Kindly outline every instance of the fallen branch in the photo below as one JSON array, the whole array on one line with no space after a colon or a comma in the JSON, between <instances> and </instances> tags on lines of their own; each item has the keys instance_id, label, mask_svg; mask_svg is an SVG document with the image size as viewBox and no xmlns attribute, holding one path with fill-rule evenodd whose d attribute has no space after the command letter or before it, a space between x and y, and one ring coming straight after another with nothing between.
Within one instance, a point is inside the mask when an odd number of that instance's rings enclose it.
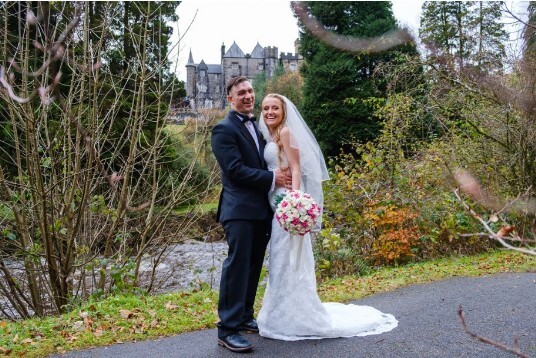
<instances>
[{"instance_id":1,"label":"fallen branch","mask_svg":"<svg viewBox=\"0 0 536 358\"><path fill-rule=\"evenodd\" d=\"M469 330L465 321L464 312L461 304L458 309L458 313L460 320L465 332L475 339L484 343L489 344L496 347L508 352L512 353L520 357L525 358L529 358L529 356L520 351L517 338L514 338L514 348L501 343L492 340L481 336Z\"/></svg>"},{"instance_id":2,"label":"fallen branch","mask_svg":"<svg viewBox=\"0 0 536 358\"><path fill-rule=\"evenodd\" d=\"M486 221L478 214L466 203L463 200L459 194L459 189L455 189L454 193L463 206L469 211L469 213L481 223L492 238L496 239L501 245L509 249L531 255L536 255L536 251L533 249L527 249L513 246L507 243L505 240L517 241L525 243L529 242L529 240L523 239L516 234L514 227L510 226L505 226L496 234ZM506 235L512 235L512 238L506 238Z\"/></svg>"},{"instance_id":3,"label":"fallen branch","mask_svg":"<svg viewBox=\"0 0 536 358\"><path fill-rule=\"evenodd\" d=\"M528 246L536 241L520 237L517 233L514 226L509 225L505 223L496 234L487 221L470 207L461 197L459 191L461 190L475 200L486 207L491 209L496 212L494 216L498 221L498 215L503 212L511 212L534 213L535 209L536 201L532 198L522 201L519 196L509 203L503 203L498 199L493 197L482 188L476 179L464 171L458 171L455 175L460 187L454 190L454 193L460 202L469 213L483 225L489 236L496 240L503 246L509 249L527 254L536 256L536 248ZM527 248L513 246L506 241L514 241L526 244ZM519 204L514 207L514 203Z\"/></svg>"}]
</instances>

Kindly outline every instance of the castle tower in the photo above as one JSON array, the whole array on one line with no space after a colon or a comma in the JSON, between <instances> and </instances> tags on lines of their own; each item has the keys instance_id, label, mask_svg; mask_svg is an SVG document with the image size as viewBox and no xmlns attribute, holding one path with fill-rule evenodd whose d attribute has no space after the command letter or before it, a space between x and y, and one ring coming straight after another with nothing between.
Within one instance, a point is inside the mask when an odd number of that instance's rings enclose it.
<instances>
[{"instance_id":1,"label":"castle tower","mask_svg":"<svg viewBox=\"0 0 536 358\"><path fill-rule=\"evenodd\" d=\"M197 97L196 100L199 106L204 108L207 99L209 99L209 84L208 67L204 61L205 60L201 60L197 67L196 86L196 93Z\"/></svg>"},{"instance_id":2,"label":"castle tower","mask_svg":"<svg viewBox=\"0 0 536 358\"><path fill-rule=\"evenodd\" d=\"M295 51L295 55L300 59L303 57L300 55L300 51L301 43L299 38L297 38L294 43Z\"/></svg>"},{"instance_id":3,"label":"castle tower","mask_svg":"<svg viewBox=\"0 0 536 358\"><path fill-rule=\"evenodd\" d=\"M195 106L196 88L196 66L193 60L192 53L190 49L189 57L188 61L185 67L187 72L186 81L186 90L188 99L189 99L192 110L195 110Z\"/></svg>"},{"instance_id":4,"label":"castle tower","mask_svg":"<svg viewBox=\"0 0 536 358\"><path fill-rule=\"evenodd\" d=\"M278 61L278 47L269 46L264 48L265 62L265 67L266 77L268 78L272 78L276 69Z\"/></svg>"},{"instance_id":5,"label":"castle tower","mask_svg":"<svg viewBox=\"0 0 536 358\"><path fill-rule=\"evenodd\" d=\"M247 62L246 56L237 44L235 41L225 53L222 58L223 84L225 84L233 77L242 75L246 75L245 66Z\"/></svg>"}]
</instances>

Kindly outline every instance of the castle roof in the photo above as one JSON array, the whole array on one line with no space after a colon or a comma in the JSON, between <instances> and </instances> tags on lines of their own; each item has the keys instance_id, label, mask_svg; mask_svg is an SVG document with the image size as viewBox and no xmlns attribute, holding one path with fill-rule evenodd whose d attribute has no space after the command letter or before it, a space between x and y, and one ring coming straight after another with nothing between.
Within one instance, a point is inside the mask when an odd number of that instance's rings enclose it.
<instances>
[{"instance_id":1,"label":"castle roof","mask_svg":"<svg viewBox=\"0 0 536 358\"><path fill-rule=\"evenodd\" d=\"M206 64L203 59L200 64L195 65L197 69L197 71L202 70L204 70L211 74L221 74L222 72L222 68L221 64Z\"/></svg>"},{"instance_id":2,"label":"castle roof","mask_svg":"<svg viewBox=\"0 0 536 358\"><path fill-rule=\"evenodd\" d=\"M187 67L189 65L195 65L195 62L194 64L192 53L190 48L189 58L187 63Z\"/></svg>"},{"instance_id":3,"label":"castle roof","mask_svg":"<svg viewBox=\"0 0 536 358\"><path fill-rule=\"evenodd\" d=\"M207 72L210 73L217 74L221 74L222 72L222 68L221 64L209 64L207 65L208 69Z\"/></svg>"},{"instance_id":4,"label":"castle roof","mask_svg":"<svg viewBox=\"0 0 536 358\"><path fill-rule=\"evenodd\" d=\"M208 66L205 64L204 60L201 60L201 61L198 66L197 65L198 70L208 70Z\"/></svg>"},{"instance_id":5,"label":"castle roof","mask_svg":"<svg viewBox=\"0 0 536 358\"><path fill-rule=\"evenodd\" d=\"M261 45L257 42L256 46L255 47L251 53L251 58L264 58L264 50Z\"/></svg>"},{"instance_id":6,"label":"castle roof","mask_svg":"<svg viewBox=\"0 0 536 358\"><path fill-rule=\"evenodd\" d=\"M233 43L229 49L224 55L223 57L240 58L244 58L245 56L243 52L234 41Z\"/></svg>"}]
</instances>

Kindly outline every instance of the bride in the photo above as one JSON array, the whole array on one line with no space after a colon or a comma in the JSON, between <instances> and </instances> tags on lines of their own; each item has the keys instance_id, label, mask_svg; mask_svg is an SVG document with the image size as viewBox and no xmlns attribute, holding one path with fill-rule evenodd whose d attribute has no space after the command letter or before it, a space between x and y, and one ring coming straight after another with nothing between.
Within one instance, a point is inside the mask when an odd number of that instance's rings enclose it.
<instances>
[{"instance_id":1,"label":"bride","mask_svg":"<svg viewBox=\"0 0 536 358\"><path fill-rule=\"evenodd\" d=\"M257 318L260 336L287 341L342 337L362 336L383 333L391 330L397 326L398 322L392 315L383 313L373 307L321 302L316 290L315 266L311 241L309 233L302 237L292 236L282 228L274 217L272 224L272 235L270 241L268 283L262 306ZM278 168L287 169L292 173L292 188L301 190L311 195L319 205L323 206L322 181L329 179L324 159L316 140L293 103L284 96L277 94L269 94L263 99L261 120L259 124L261 131L268 142L264 154L269 169L274 170ZM278 188L270 194L270 203L275 211L274 197L284 192L285 188ZM318 221L314 230L318 232L321 223Z\"/></svg>"}]
</instances>

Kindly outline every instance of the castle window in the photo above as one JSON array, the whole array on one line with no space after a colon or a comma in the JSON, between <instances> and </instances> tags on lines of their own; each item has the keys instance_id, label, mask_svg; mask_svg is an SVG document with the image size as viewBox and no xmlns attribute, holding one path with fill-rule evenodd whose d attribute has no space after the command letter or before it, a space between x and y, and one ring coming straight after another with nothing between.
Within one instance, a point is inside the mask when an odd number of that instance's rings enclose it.
<instances>
[{"instance_id":1,"label":"castle window","mask_svg":"<svg viewBox=\"0 0 536 358\"><path fill-rule=\"evenodd\" d=\"M238 63L237 62L233 62L231 66L232 69L238 69Z\"/></svg>"},{"instance_id":2,"label":"castle window","mask_svg":"<svg viewBox=\"0 0 536 358\"><path fill-rule=\"evenodd\" d=\"M214 89L215 93L220 93L220 86L218 85L216 85Z\"/></svg>"},{"instance_id":3,"label":"castle window","mask_svg":"<svg viewBox=\"0 0 536 358\"><path fill-rule=\"evenodd\" d=\"M204 77L206 74L205 70L201 70L200 72L200 76Z\"/></svg>"},{"instance_id":4,"label":"castle window","mask_svg":"<svg viewBox=\"0 0 536 358\"><path fill-rule=\"evenodd\" d=\"M289 66L290 66L290 70L292 71L296 70L297 66L297 64L295 63L290 63Z\"/></svg>"},{"instance_id":5,"label":"castle window","mask_svg":"<svg viewBox=\"0 0 536 358\"><path fill-rule=\"evenodd\" d=\"M259 71L260 70L264 70L264 66L262 63L257 65L259 66L257 67Z\"/></svg>"}]
</instances>

